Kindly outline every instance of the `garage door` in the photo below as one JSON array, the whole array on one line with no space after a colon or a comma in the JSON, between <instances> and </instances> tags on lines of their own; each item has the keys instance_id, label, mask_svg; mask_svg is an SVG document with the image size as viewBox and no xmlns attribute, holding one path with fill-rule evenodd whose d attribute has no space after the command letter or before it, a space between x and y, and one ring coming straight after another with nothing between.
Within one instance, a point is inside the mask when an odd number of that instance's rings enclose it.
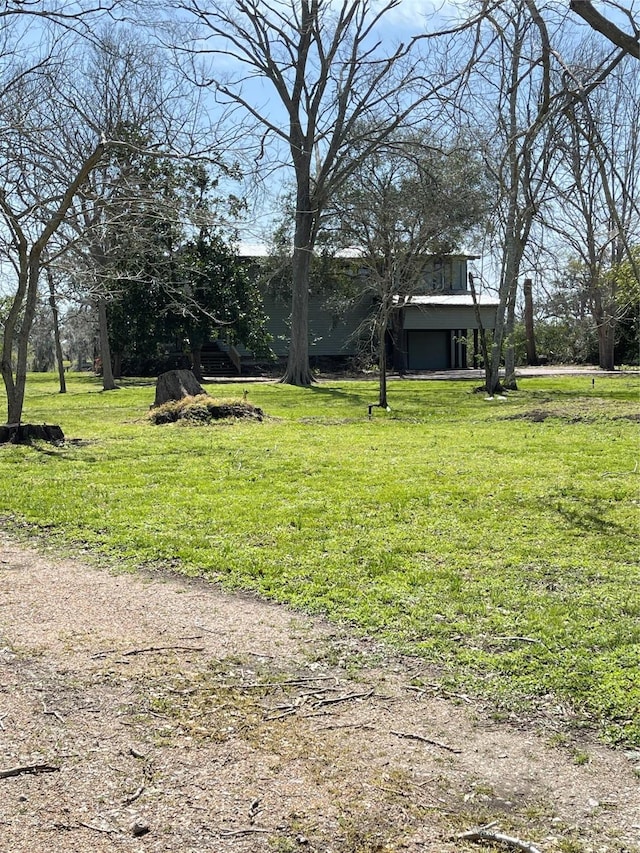
<instances>
[{"instance_id":1,"label":"garage door","mask_svg":"<svg viewBox=\"0 0 640 853\"><path fill-rule=\"evenodd\" d=\"M407 357L409 370L445 370L450 368L450 330L407 330Z\"/></svg>"}]
</instances>

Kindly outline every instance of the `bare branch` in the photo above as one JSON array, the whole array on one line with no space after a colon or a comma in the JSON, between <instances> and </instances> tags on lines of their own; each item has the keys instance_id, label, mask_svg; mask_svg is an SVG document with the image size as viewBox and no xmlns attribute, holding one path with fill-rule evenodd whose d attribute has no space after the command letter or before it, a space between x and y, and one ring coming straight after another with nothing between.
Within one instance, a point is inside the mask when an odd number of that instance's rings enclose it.
<instances>
[{"instance_id":1,"label":"bare branch","mask_svg":"<svg viewBox=\"0 0 640 853\"><path fill-rule=\"evenodd\" d=\"M569 8L580 17L594 30L605 36L611 43L619 47L627 54L640 60L640 35L636 26L634 35L630 35L623 30L599 12L589 0L571 0Z\"/></svg>"}]
</instances>

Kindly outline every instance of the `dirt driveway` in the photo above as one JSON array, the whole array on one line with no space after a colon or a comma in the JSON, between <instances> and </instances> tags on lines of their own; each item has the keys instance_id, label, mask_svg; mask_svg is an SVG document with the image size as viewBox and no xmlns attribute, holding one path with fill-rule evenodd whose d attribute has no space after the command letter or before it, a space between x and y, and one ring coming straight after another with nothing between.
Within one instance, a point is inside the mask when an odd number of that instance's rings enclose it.
<instances>
[{"instance_id":1,"label":"dirt driveway","mask_svg":"<svg viewBox=\"0 0 640 853\"><path fill-rule=\"evenodd\" d=\"M513 844L457 838L480 825L494 823L484 831L520 840L525 850L604 853L640 851L640 753L610 750L589 739L579 740L563 727L567 710L555 707L534 722L500 721L468 696L442 696L424 661L396 657L340 629L246 595L227 594L198 580L113 574L87 564L29 550L0 535L0 851L8 853L98 853L121 850L133 853L286 852L355 853L518 849Z\"/></svg>"}]
</instances>

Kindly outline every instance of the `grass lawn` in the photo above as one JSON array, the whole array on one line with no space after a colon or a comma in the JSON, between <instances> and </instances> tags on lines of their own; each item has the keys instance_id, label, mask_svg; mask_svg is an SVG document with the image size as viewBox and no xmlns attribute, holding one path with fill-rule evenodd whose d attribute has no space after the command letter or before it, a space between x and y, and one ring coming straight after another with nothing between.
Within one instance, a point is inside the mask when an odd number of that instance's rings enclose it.
<instances>
[{"instance_id":1,"label":"grass lawn","mask_svg":"<svg viewBox=\"0 0 640 853\"><path fill-rule=\"evenodd\" d=\"M155 394L153 381L128 381L118 391L102 393L95 377L68 374L68 394L59 396L53 375L30 375L24 421L60 423L67 437L84 440L60 446L0 446L0 519L7 529L46 534L57 546L83 547L111 564L171 568L245 589L353 624L353 631L368 633L436 664L444 687L490 696L497 711L524 713L560 705L575 711L575 723L596 726L608 741L640 745L640 616L638 423L640 380L637 375L583 377L525 379L505 402L473 393L474 382L390 382L391 414L375 409L369 421L366 406L376 400L376 382L330 382L307 390L272 384L206 386L212 395L238 399L247 387L249 400L271 416L263 422L228 422L206 427L181 424L152 426L145 416Z\"/></svg>"}]
</instances>

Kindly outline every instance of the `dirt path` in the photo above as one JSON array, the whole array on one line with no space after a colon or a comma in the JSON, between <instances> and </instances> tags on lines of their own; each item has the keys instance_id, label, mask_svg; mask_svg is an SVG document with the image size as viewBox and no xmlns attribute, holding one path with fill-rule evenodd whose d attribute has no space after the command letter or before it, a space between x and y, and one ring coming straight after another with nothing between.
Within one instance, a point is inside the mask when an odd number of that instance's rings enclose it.
<instances>
[{"instance_id":1,"label":"dirt path","mask_svg":"<svg viewBox=\"0 0 640 853\"><path fill-rule=\"evenodd\" d=\"M199 853L225 851L355 853L401 851L437 853L494 848L455 837L477 825L498 821L491 830L522 839L545 853L629 853L640 850L640 753L615 752L590 741L577 742L559 734L552 716L521 727L495 722L487 711L466 697L444 697L429 685L429 669L422 661L383 657L374 644L356 640L326 624L244 595L229 595L195 580L111 574L82 563L36 553L0 537L0 852L79 853L125 850L134 853Z\"/></svg>"}]
</instances>

